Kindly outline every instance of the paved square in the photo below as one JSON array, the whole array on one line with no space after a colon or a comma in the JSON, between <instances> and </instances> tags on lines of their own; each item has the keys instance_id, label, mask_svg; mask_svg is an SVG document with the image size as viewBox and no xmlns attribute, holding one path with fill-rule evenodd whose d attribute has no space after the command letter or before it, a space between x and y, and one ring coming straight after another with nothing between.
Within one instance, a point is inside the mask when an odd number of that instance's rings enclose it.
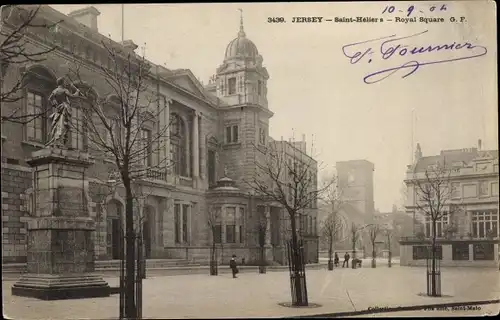
<instances>
[{"instance_id":1,"label":"paved square","mask_svg":"<svg viewBox=\"0 0 500 320\"><path fill-rule=\"evenodd\" d=\"M377 307L390 307L499 299L500 295L499 270L480 268L442 268L442 292L445 297L433 298L417 295L426 291L425 268L399 267L388 268L382 266L377 268L321 270L309 270L307 274L309 301L323 305L318 308L288 308L279 306L278 302L290 302L290 289L288 272L268 272L267 274L245 273L240 274L238 279L232 279L230 274L224 274L214 277L207 275L189 275L152 277L144 280L144 291L143 314L144 318L206 318L235 317L278 317L354 311ZM11 296L10 291L13 281L3 282L4 299L4 314L14 319L89 319L118 318L118 294L106 298L54 301L41 301L36 299ZM491 305L479 311L466 311L466 315L479 315L500 309L498 305ZM457 313L432 312L432 316L440 316L457 315ZM107 282L117 286L118 278L108 278ZM391 313L384 316L398 315L402 313ZM420 311L403 313L410 315Z\"/></svg>"}]
</instances>

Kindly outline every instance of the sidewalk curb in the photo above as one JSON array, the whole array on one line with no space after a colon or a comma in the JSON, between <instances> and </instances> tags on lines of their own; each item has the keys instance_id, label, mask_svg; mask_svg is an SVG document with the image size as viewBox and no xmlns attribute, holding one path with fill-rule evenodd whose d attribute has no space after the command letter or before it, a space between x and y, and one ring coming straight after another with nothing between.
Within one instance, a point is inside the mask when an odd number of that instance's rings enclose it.
<instances>
[{"instance_id":1,"label":"sidewalk curb","mask_svg":"<svg viewBox=\"0 0 500 320\"><path fill-rule=\"evenodd\" d=\"M412 311L428 309L441 308L447 308L463 306L475 306L480 305L500 303L500 299L493 300L487 300L464 302L443 303L435 304L431 304L411 306L389 307L368 309L356 311L352 311L332 313L326 313L311 315L306 315L294 317L285 317L288 318L318 318L333 317L331 318L371 314L382 313L398 312L403 311Z\"/></svg>"}]
</instances>

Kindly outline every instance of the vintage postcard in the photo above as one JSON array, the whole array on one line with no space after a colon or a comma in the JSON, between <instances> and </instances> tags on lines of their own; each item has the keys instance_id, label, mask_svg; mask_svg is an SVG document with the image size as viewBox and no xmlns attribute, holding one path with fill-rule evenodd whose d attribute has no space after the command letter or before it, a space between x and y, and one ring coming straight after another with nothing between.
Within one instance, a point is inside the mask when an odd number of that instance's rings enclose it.
<instances>
[{"instance_id":1,"label":"vintage postcard","mask_svg":"<svg viewBox=\"0 0 500 320\"><path fill-rule=\"evenodd\" d=\"M492 1L421 1L144 4L4 5L0 10L2 266L3 317L13 319L132 319L306 317L437 317L497 315L500 308L500 258L496 4Z\"/></svg>"}]
</instances>

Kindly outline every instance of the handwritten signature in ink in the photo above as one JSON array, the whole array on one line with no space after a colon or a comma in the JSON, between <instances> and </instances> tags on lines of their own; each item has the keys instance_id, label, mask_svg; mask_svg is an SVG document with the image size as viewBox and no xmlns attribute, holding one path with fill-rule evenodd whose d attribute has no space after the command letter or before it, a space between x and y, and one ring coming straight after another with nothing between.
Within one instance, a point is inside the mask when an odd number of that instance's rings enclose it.
<instances>
[{"instance_id":1,"label":"handwritten signature in ink","mask_svg":"<svg viewBox=\"0 0 500 320\"><path fill-rule=\"evenodd\" d=\"M342 48L343 53L349 60L351 64L356 64L362 61L366 61L370 64L375 58L375 52L371 44L381 41L379 49L380 56L378 57L386 61L395 61L394 57L411 57L412 60L397 66L384 69L366 75L363 80L367 84L371 84L379 82L391 76L400 70L405 71L401 78L406 78L414 73L421 67L425 65L430 65L457 61L476 58L487 54L487 48L483 46L473 44L469 42L459 43L455 42L444 44L417 46L413 45L403 44L402 40L421 36L429 31L428 30L408 36L400 37L393 35L344 45ZM459 53L458 57L440 59L430 58L431 54L446 51L454 51ZM425 61L414 59L415 56L422 57Z\"/></svg>"}]
</instances>

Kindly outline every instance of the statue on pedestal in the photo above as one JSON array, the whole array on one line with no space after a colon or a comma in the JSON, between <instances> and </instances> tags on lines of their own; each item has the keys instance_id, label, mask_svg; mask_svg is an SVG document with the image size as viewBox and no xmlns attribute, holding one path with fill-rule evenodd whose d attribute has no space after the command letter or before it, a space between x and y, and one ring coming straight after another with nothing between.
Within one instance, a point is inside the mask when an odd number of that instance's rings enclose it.
<instances>
[{"instance_id":1,"label":"statue on pedestal","mask_svg":"<svg viewBox=\"0 0 500 320\"><path fill-rule=\"evenodd\" d=\"M80 92L72 83L71 86L76 90L73 94L66 88L66 84L64 78L59 78L57 81L57 87L53 90L48 99L52 104L55 110L50 117L52 121L51 127L50 138L49 142L45 145L49 146L64 147L67 143L70 128L71 118L71 109L70 98L82 97Z\"/></svg>"}]
</instances>

